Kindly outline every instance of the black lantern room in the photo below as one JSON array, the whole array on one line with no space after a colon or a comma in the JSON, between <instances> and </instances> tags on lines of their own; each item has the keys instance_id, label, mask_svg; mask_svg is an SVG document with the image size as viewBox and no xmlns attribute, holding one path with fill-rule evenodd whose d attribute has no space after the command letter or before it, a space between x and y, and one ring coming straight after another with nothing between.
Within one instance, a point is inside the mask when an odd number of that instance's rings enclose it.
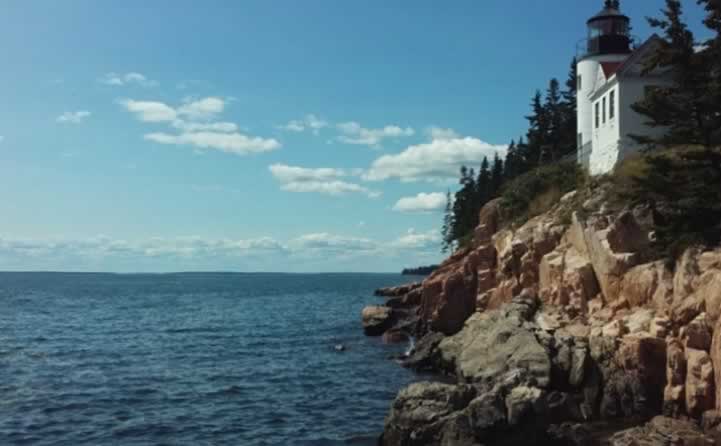
<instances>
[{"instance_id":1,"label":"black lantern room","mask_svg":"<svg viewBox=\"0 0 721 446\"><path fill-rule=\"evenodd\" d=\"M620 0L606 0L604 9L587 21L588 31L587 50L586 55L589 56L611 54L626 54L631 53L632 38L630 34L630 19L620 12Z\"/></svg>"}]
</instances>

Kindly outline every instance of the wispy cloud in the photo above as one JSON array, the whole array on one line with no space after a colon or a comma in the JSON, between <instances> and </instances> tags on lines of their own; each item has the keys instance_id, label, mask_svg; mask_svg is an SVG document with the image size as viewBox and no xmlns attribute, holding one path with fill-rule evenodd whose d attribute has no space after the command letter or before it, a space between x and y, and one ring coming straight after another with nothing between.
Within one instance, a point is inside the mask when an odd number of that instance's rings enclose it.
<instances>
[{"instance_id":1,"label":"wispy cloud","mask_svg":"<svg viewBox=\"0 0 721 446\"><path fill-rule=\"evenodd\" d=\"M394 125L387 125L382 128L372 129L364 128L357 122L351 121L337 124L337 128L342 134L337 139L342 143L358 145L366 145L373 148L380 148L381 143L385 140L391 138L397 138L413 136L415 132L412 128L408 127L404 128Z\"/></svg>"},{"instance_id":2,"label":"wispy cloud","mask_svg":"<svg viewBox=\"0 0 721 446\"><path fill-rule=\"evenodd\" d=\"M144 75L138 72L118 73L111 72L106 74L98 81L106 85L116 86L137 85L144 87L150 87L157 86L158 82L149 79Z\"/></svg>"},{"instance_id":3,"label":"wispy cloud","mask_svg":"<svg viewBox=\"0 0 721 446\"><path fill-rule=\"evenodd\" d=\"M187 145L196 147L202 149L212 149L240 155L270 151L280 148L280 143L276 140L271 138L267 139L259 137L250 137L246 135L235 132L229 133L205 131L197 132L186 132L179 134L171 134L159 132L145 134L144 139L162 144L179 145Z\"/></svg>"},{"instance_id":4,"label":"wispy cloud","mask_svg":"<svg viewBox=\"0 0 721 446\"><path fill-rule=\"evenodd\" d=\"M283 130L293 132L303 132L308 130L314 133L312 134L318 135L321 129L328 127L329 123L325 120L320 118L313 114L309 114L299 120L291 120L286 124L277 127Z\"/></svg>"},{"instance_id":5,"label":"wispy cloud","mask_svg":"<svg viewBox=\"0 0 721 446\"><path fill-rule=\"evenodd\" d=\"M421 232L411 229L404 234L389 240L383 240L324 232L307 233L290 239L285 242L269 236L242 239L222 238L208 238L196 236L176 237L153 237L140 240L130 240L110 237L103 235L77 239L40 239L0 238L0 260L38 259L44 261L57 261L73 259L94 259L98 260L127 259L131 260L154 259L192 259L203 260L223 258L257 257L261 256L272 259L279 255L287 257L325 259L330 255L346 258L362 256L402 256L412 253L436 253L441 238L436 230Z\"/></svg>"},{"instance_id":6,"label":"wispy cloud","mask_svg":"<svg viewBox=\"0 0 721 446\"><path fill-rule=\"evenodd\" d=\"M144 135L144 139L161 144L191 146L198 150L204 150L209 149L241 155L271 151L280 148L281 144L275 139L250 136L239 132L237 124L223 121L214 121L225 109L226 103L224 99L216 97L208 97L200 99L187 99L179 107L174 107L163 102L155 101L142 101L130 99L119 100L119 104L135 115L138 120L151 123L167 123L179 133L159 132L152 132Z\"/></svg>"},{"instance_id":7,"label":"wispy cloud","mask_svg":"<svg viewBox=\"0 0 721 446\"><path fill-rule=\"evenodd\" d=\"M370 181L381 181L394 178L403 181L444 181L456 179L461 166L477 166L485 156L491 158L497 153L504 157L507 145L494 145L472 137L460 137L446 129L442 132L436 132L435 139L427 143L409 146L402 153L381 156L374 161L368 171L364 174L363 179Z\"/></svg>"},{"instance_id":8,"label":"wispy cloud","mask_svg":"<svg viewBox=\"0 0 721 446\"><path fill-rule=\"evenodd\" d=\"M56 118L56 122L60 123L73 124L79 124L91 116L91 112L84 110L81 111L67 112L62 113L61 115Z\"/></svg>"},{"instance_id":9,"label":"wispy cloud","mask_svg":"<svg viewBox=\"0 0 721 446\"><path fill-rule=\"evenodd\" d=\"M400 198L393 207L394 211L406 213L421 213L436 212L444 209L446 202L446 197L444 193L420 193L415 196Z\"/></svg>"},{"instance_id":10,"label":"wispy cloud","mask_svg":"<svg viewBox=\"0 0 721 446\"><path fill-rule=\"evenodd\" d=\"M274 164L268 167L272 175L280 182L282 190L301 193L319 193L334 196L340 196L352 193L360 193L372 198L380 197L381 193L367 188L359 184L346 181L347 177L359 176L361 171L356 169L350 170L331 168L308 168L278 164Z\"/></svg>"}]
</instances>

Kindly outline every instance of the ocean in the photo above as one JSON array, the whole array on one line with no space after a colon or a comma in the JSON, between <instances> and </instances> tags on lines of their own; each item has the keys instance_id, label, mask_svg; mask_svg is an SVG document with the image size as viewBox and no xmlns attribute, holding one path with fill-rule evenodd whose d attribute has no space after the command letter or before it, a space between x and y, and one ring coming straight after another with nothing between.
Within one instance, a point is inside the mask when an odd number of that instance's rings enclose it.
<instances>
[{"instance_id":1,"label":"ocean","mask_svg":"<svg viewBox=\"0 0 721 446\"><path fill-rule=\"evenodd\" d=\"M390 359L405 350L407 345L382 345L379 339L364 337L359 316L363 306L382 301L371 294L375 288L406 283L414 278L385 274L246 274L224 273L150 274L0 273L0 445L322 445L373 445L382 430L384 418L398 389L419 378ZM333 346L343 344L347 350L339 352Z\"/></svg>"}]
</instances>

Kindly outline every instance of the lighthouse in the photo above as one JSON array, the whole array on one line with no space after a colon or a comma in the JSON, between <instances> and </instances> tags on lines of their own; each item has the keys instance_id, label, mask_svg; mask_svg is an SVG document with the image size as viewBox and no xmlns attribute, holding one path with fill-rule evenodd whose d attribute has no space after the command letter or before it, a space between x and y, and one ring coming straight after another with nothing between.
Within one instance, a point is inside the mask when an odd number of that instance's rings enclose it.
<instances>
[{"instance_id":1,"label":"lighthouse","mask_svg":"<svg viewBox=\"0 0 721 446\"><path fill-rule=\"evenodd\" d=\"M588 166L593 145L593 136L596 114L594 109L597 105L592 97L598 88L599 68L609 74L617 69L623 62L627 60L632 52L632 38L630 34L630 19L621 13L619 0L606 0L603 9L587 21L588 36L581 41L577 50L579 59L577 65L577 120L578 126L577 145L579 162Z\"/></svg>"}]
</instances>

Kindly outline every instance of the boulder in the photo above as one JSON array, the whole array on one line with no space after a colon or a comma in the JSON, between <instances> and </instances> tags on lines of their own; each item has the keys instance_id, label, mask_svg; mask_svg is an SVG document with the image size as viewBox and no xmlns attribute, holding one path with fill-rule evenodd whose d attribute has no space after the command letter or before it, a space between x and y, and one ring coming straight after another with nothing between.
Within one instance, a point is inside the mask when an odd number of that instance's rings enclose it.
<instances>
[{"instance_id":1,"label":"boulder","mask_svg":"<svg viewBox=\"0 0 721 446\"><path fill-rule=\"evenodd\" d=\"M672 274L665 266L663 262L656 262L643 264L632 268L624 274L621 283L620 296L628 301L630 306L641 306L651 303L658 309L662 309L666 308L671 304L673 297L673 285Z\"/></svg>"},{"instance_id":2,"label":"boulder","mask_svg":"<svg viewBox=\"0 0 721 446\"><path fill-rule=\"evenodd\" d=\"M702 300L710 322L715 323L721 316L721 270L712 270L703 274L698 281L698 286L695 292L696 300Z\"/></svg>"},{"instance_id":3,"label":"boulder","mask_svg":"<svg viewBox=\"0 0 721 446\"><path fill-rule=\"evenodd\" d=\"M443 334L436 332L430 332L417 341L409 356L403 361L402 365L409 368L420 371L430 370L434 371L438 371L443 369L440 359L440 353L438 350L438 346L445 337Z\"/></svg>"},{"instance_id":4,"label":"boulder","mask_svg":"<svg viewBox=\"0 0 721 446\"><path fill-rule=\"evenodd\" d=\"M463 410L475 396L475 390L469 386L424 382L412 384L400 391L392 404L390 412L386 419L381 444L388 446L405 445L414 446L419 445L439 444L442 430L447 422L452 418L454 413Z\"/></svg>"},{"instance_id":5,"label":"boulder","mask_svg":"<svg viewBox=\"0 0 721 446\"><path fill-rule=\"evenodd\" d=\"M658 416L645 425L625 430L617 433L612 436L608 443L611 446L713 446L714 442L711 438L703 434L698 426L694 422Z\"/></svg>"},{"instance_id":6,"label":"boulder","mask_svg":"<svg viewBox=\"0 0 721 446\"><path fill-rule=\"evenodd\" d=\"M508 305L501 310L490 311L483 313L476 313L467 320L463 330L456 335L441 341L439 348L445 361L454 364L458 378L469 383L492 385L503 381L511 376L515 377L516 385L524 384L541 388L545 388L550 382L551 361L544 347L540 345L533 331L525 324L534 316L535 308L532 303L519 302Z\"/></svg>"},{"instance_id":7,"label":"boulder","mask_svg":"<svg viewBox=\"0 0 721 446\"><path fill-rule=\"evenodd\" d=\"M712 327L707 317L706 313L701 313L684 327L683 326L680 332L680 336L686 349L693 349L705 351L709 351L712 341Z\"/></svg>"},{"instance_id":8,"label":"boulder","mask_svg":"<svg viewBox=\"0 0 721 446\"><path fill-rule=\"evenodd\" d=\"M362 312L362 323L365 334L369 336L381 336L392 325L393 321L392 309L385 306L366 306Z\"/></svg>"},{"instance_id":9,"label":"boulder","mask_svg":"<svg viewBox=\"0 0 721 446\"><path fill-rule=\"evenodd\" d=\"M699 419L705 411L714 409L715 399L714 369L711 359L707 352L690 348L686 348L686 359L687 369L685 389L686 405L687 412L691 417Z\"/></svg>"},{"instance_id":10,"label":"boulder","mask_svg":"<svg viewBox=\"0 0 721 446\"><path fill-rule=\"evenodd\" d=\"M714 371L715 391L716 395L715 399L716 403L716 409L721 411L721 318L716 323L714 327L711 349L710 350L710 355L712 362Z\"/></svg>"},{"instance_id":11,"label":"boulder","mask_svg":"<svg viewBox=\"0 0 721 446\"><path fill-rule=\"evenodd\" d=\"M686 400L685 399L686 375L686 358L682 343L677 339L670 339L667 343L666 384L664 391L663 413L668 416L677 417L685 413Z\"/></svg>"}]
</instances>

